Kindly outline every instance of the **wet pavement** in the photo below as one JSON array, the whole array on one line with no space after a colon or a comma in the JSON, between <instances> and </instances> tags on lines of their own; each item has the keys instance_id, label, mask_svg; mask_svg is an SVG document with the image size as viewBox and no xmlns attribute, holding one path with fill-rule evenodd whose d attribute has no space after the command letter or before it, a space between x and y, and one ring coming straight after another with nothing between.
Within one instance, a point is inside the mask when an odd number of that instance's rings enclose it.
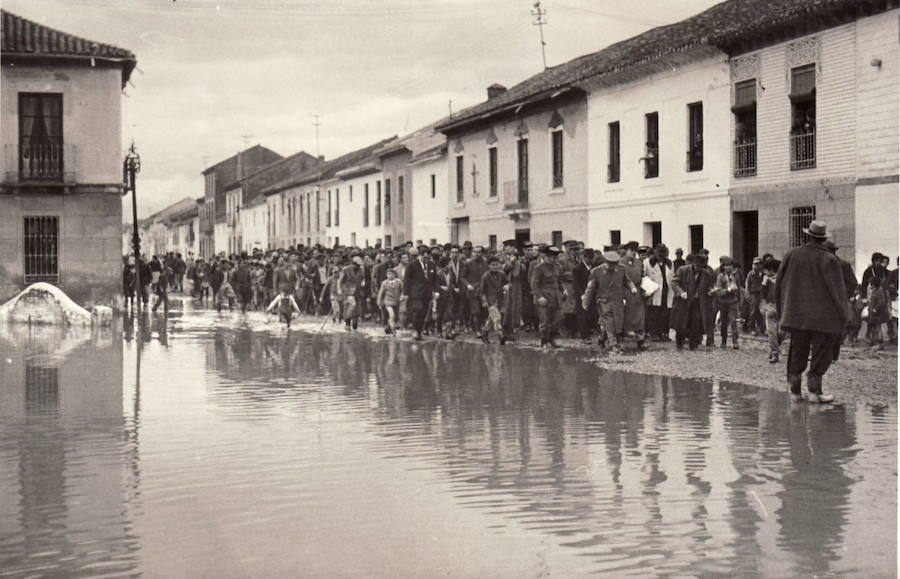
<instances>
[{"instance_id":1,"label":"wet pavement","mask_svg":"<svg viewBox=\"0 0 900 579\"><path fill-rule=\"evenodd\" d=\"M605 371L571 351L545 352L452 342L411 343L394 339L288 331L257 314L174 313L167 326L160 316L129 330L124 344L113 332L65 332L50 328L0 327L0 577L419 577L746 576L776 577L826 575L877 577L896 576L897 407L791 405L785 393L742 385Z\"/></svg>"}]
</instances>

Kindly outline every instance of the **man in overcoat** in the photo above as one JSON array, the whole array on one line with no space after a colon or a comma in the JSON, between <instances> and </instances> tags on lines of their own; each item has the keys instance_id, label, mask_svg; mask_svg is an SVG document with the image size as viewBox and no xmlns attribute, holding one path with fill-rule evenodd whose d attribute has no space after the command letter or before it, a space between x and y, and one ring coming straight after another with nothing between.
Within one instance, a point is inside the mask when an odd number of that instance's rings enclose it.
<instances>
[{"instance_id":1,"label":"man in overcoat","mask_svg":"<svg viewBox=\"0 0 900 579\"><path fill-rule=\"evenodd\" d=\"M834 344L850 319L847 294L839 260L825 247L824 242L829 236L826 222L817 220L802 230L810 239L806 244L788 251L783 260L776 278L776 298L782 329L791 334L787 365L787 379L794 401L802 401L801 374L808 369L807 378L808 401L820 403L832 402L835 397L822 393L822 378L833 361Z\"/></svg>"},{"instance_id":2,"label":"man in overcoat","mask_svg":"<svg viewBox=\"0 0 900 579\"><path fill-rule=\"evenodd\" d=\"M429 308L432 299L437 299L438 280L436 268L429 253L411 248L409 252L411 259L404 273L403 286L403 295L406 296L408 314L414 330L416 340L422 340L422 333Z\"/></svg>"},{"instance_id":3,"label":"man in overcoat","mask_svg":"<svg viewBox=\"0 0 900 579\"><path fill-rule=\"evenodd\" d=\"M708 256L702 251L698 251L693 257L690 264L680 267L673 276L671 286L674 296L671 323L676 332L676 347L681 350L686 340L690 349L694 350L699 346L706 331L714 322L714 306L710 291L714 285L714 279L711 271L707 266Z\"/></svg>"},{"instance_id":4,"label":"man in overcoat","mask_svg":"<svg viewBox=\"0 0 900 579\"><path fill-rule=\"evenodd\" d=\"M619 350L619 341L624 329L626 294L637 295L637 288L628 277L623 267L619 265L620 257L616 251L608 251L603 254L604 262L592 270L584 293L582 297L582 306L586 309L590 308L592 303L596 303L603 340L609 342L613 350Z\"/></svg>"}]
</instances>

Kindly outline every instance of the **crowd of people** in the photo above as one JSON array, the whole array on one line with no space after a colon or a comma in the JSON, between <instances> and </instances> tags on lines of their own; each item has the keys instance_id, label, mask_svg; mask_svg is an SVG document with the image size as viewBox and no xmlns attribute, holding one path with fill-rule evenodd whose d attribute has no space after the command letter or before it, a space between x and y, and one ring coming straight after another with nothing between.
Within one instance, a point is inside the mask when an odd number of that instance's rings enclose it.
<instances>
[{"instance_id":1,"label":"crowd of people","mask_svg":"<svg viewBox=\"0 0 900 579\"><path fill-rule=\"evenodd\" d=\"M671 341L673 332L677 349L714 348L718 332L720 348L740 349L742 333L767 336L770 363L779 362L785 330L780 306L779 279L784 274L782 262L769 254L754 258L748 270L727 254L711 265L709 252L703 248L687 255L678 247L673 260L665 244L649 247L634 242L594 249L571 239L560 247L509 240L495 251L470 243L414 247L412 243L392 248L302 247L217 256L207 260L179 254L155 256L147 263L141 261L142 298L146 304L151 294L157 296L153 308L169 307L168 292L183 292L218 309L258 310L276 313L289 326L294 314L328 316L351 332L363 321L378 322L389 335L408 328L418 341L427 336L451 339L466 332L489 344L495 337L501 345L517 339L523 332L536 331L544 348L556 348L561 334L615 352L628 345L643 351L648 341ZM842 342L856 343L864 320L867 324L866 339L877 349L887 340L896 343L897 269L888 270L888 257L875 253L859 284L851 265L837 256L838 246L813 232L808 237L831 255L841 273L843 307L840 337L833 346L835 357ZM135 265L126 258L124 281L125 299L132 303L135 296Z\"/></svg>"}]
</instances>

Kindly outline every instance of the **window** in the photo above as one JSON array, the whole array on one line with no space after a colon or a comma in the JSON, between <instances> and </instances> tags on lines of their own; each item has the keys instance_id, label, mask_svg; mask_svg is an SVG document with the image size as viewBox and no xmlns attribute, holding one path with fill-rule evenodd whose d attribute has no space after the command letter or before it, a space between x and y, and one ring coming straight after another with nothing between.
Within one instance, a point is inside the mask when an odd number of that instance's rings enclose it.
<instances>
[{"instance_id":1,"label":"window","mask_svg":"<svg viewBox=\"0 0 900 579\"><path fill-rule=\"evenodd\" d=\"M463 155L457 155L456 160L456 199L457 203L463 203L464 174L464 159Z\"/></svg>"},{"instance_id":2,"label":"window","mask_svg":"<svg viewBox=\"0 0 900 579\"><path fill-rule=\"evenodd\" d=\"M497 249L497 235L493 234L489 235L489 250L492 251L496 251Z\"/></svg>"},{"instance_id":3,"label":"window","mask_svg":"<svg viewBox=\"0 0 900 579\"><path fill-rule=\"evenodd\" d=\"M645 155L643 158L645 165L645 179L654 178L658 177L659 173L659 144L658 121L658 113L654 112L645 115Z\"/></svg>"},{"instance_id":4,"label":"window","mask_svg":"<svg viewBox=\"0 0 900 579\"><path fill-rule=\"evenodd\" d=\"M816 210L815 206L806 206L804 207L798 207L790 208L789 213L790 242L792 247L797 247L806 243L806 235L802 230L808 227L811 222L815 220L816 216Z\"/></svg>"},{"instance_id":5,"label":"window","mask_svg":"<svg viewBox=\"0 0 900 579\"><path fill-rule=\"evenodd\" d=\"M792 114L792 121L790 137L790 165L792 170L812 168L816 166L816 90L815 63L791 69L791 91L790 95Z\"/></svg>"},{"instance_id":6,"label":"window","mask_svg":"<svg viewBox=\"0 0 900 579\"><path fill-rule=\"evenodd\" d=\"M404 220L405 191L404 190L405 180L404 176L398 176L398 222L403 224Z\"/></svg>"},{"instance_id":7,"label":"window","mask_svg":"<svg viewBox=\"0 0 900 579\"><path fill-rule=\"evenodd\" d=\"M20 93L19 98L19 171L20 181L61 181L63 174L63 158L62 95L47 93Z\"/></svg>"},{"instance_id":8,"label":"window","mask_svg":"<svg viewBox=\"0 0 900 579\"><path fill-rule=\"evenodd\" d=\"M689 225L690 247L690 252L695 253L704 247L704 232L703 225Z\"/></svg>"},{"instance_id":9,"label":"window","mask_svg":"<svg viewBox=\"0 0 900 579\"><path fill-rule=\"evenodd\" d=\"M392 247L392 236L390 235L385 235L384 240L385 247L390 248Z\"/></svg>"},{"instance_id":10,"label":"window","mask_svg":"<svg viewBox=\"0 0 900 579\"><path fill-rule=\"evenodd\" d=\"M369 227L369 185L367 182L364 186L364 194L363 217L363 227Z\"/></svg>"},{"instance_id":11,"label":"window","mask_svg":"<svg viewBox=\"0 0 900 579\"><path fill-rule=\"evenodd\" d=\"M352 231L351 236L351 245L352 247L356 247L357 243L356 237L356 233Z\"/></svg>"},{"instance_id":12,"label":"window","mask_svg":"<svg viewBox=\"0 0 900 579\"><path fill-rule=\"evenodd\" d=\"M528 139L519 139L517 142L517 167L518 189L518 201L520 204L527 203L528 199Z\"/></svg>"},{"instance_id":13,"label":"window","mask_svg":"<svg viewBox=\"0 0 900 579\"><path fill-rule=\"evenodd\" d=\"M430 175L431 193L431 197L432 199L436 198L436 177L435 173Z\"/></svg>"},{"instance_id":14,"label":"window","mask_svg":"<svg viewBox=\"0 0 900 579\"><path fill-rule=\"evenodd\" d=\"M489 197L497 197L498 193L498 152L496 147L491 147L488 149L489 157Z\"/></svg>"},{"instance_id":15,"label":"window","mask_svg":"<svg viewBox=\"0 0 900 579\"><path fill-rule=\"evenodd\" d=\"M662 233L661 222L657 221L652 222L644 222L644 237L645 245L649 245L651 247L655 247L662 242Z\"/></svg>"},{"instance_id":16,"label":"window","mask_svg":"<svg viewBox=\"0 0 900 579\"><path fill-rule=\"evenodd\" d=\"M384 184L384 225L390 225L391 223L392 212L391 207L391 179L385 179Z\"/></svg>"},{"instance_id":17,"label":"window","mask_svg":"<svg viewBox=\"0 0 900 579\"><path fill-rule=\"evenodd\" d=\"M620 147L620 123L617 121L608 124L608 183L615 183L620 181L620 158L621 154Z\"/></svg>"},{"instance_id":18,"label":"window","mask_svg":"<svg viewBox=\"0 0 900 579\"><path fill-rule=\"evenodd\" d=\"M375 226L381 226L381 181L376 181L376 188L375 213Z\"/></svg>"},{"instance_id":19,"label":"window","mask_svg":"<svg viewBox=\"0 0 900 579\"><path fill-rule=\"evenodd\" d=\"M615 246L621 245L621 230L610 230L610 245Z\"/></svg>"},{"instance_id":20,"label":"window","mask_svg":"<svg viewBox=\"0 0 900 579\"><path fill-rule=\"evenodd\" d=\"M552 231L551 236L551 245L552 245L558 248L562 248L563 237L562 236L562 231Z\"/></svg>"},{"instance_id":21,"label":"window","mask_svg":"<svg viewBox=\"0 0 900 579\"><path fill-rule=\"evenodd\" d=\"M332 205L332 197L331 190L327 190L327 206L326 223L326 227L331 227Z\"/></svg>"},{"instance_id":22,"label":"window","mask_svg":"<svg viewBox=\"0 0 900 579\"><path fill-rule=\"evenodd\" d=\"M703 169L703 107L702 102L688 104L688 137L687 168L689 172L695 171L699 171Z\"/></svg>"},{"instance_id":23,"label":"window","mask_svg":"<svg viewBox=\"0 0 900 579\"><path fill-rule=\"evenodd\" d=\"M336 188L335 193L335 205L334 224L335 228L339 226L340 214L340 190Z\"/></svg>"},{"instance_id":24,"label":"window","mask_svg":"<svg viewBox=\"0 0 900 579\"><path fill-rule=\"evenodd\" d=\"M55 216L24 217L24 275L26 284L40 281L51 282L58 282L59 272L58 254L59 240L59 218Z\"/></svg>"},{"instance_id":25,"label":"window","mask_svg":"<svg viewBox=\"0 0 900 579\"><path fill-rule=\"evenodd\" d=\"M739 177L755 175L757 164L756 105L756 79L751 79L734 84L735 103L732 108L735 124L734 162L734 176Z\"/></svg>"},{"instance_id":26,"label":"window","mask_svg":"<svg viewBox=\"0 0 900 579\"><path fill-rule=\"evenodd\" d=\"M558 129L551 132L552 166L552 188L557 189L562 188L564 183L563 174L563 133L562 129Z\"/></svg>"}]
</instances>

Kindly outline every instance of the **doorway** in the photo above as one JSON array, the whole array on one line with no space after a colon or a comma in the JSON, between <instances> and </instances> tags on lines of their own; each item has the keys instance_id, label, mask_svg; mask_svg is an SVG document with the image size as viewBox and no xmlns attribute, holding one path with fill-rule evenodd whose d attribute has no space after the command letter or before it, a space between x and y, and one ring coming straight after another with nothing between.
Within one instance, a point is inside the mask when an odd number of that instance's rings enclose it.
<instances>
[{"instance_id":1,"label":"doorway","mask_svg":"<svg viewBox=\"0 0 900 579\"><path fill-rule=\"evenodd\" d=\"M470 241L469 226L469 217L464 217L462 218L456 218L451 220L451 242L455 244L461 245L466 241Z\"/></svg>"},{"instance_id":2,"label":"doorway","mask_svg":"<svg viewBox=\"0 0 900 579\"><path fill-rule=\"evenodd\" d=\"M754 257L758 256L759 250L758 211L741 211L739 212L733 212L732 235L732 254L734 258L740 262L746 272Z\"/></svg>"}]
</instances>

